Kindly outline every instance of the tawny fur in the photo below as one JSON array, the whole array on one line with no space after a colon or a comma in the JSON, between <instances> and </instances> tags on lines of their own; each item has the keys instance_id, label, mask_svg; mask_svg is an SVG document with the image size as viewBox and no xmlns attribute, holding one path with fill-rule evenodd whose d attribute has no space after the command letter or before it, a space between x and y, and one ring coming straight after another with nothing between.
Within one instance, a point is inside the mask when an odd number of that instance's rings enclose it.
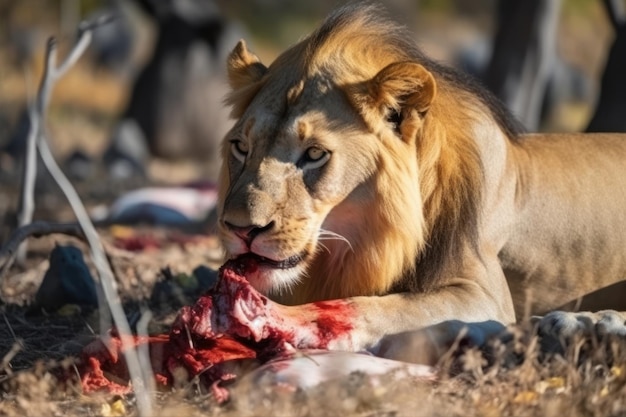
<instances>
[{"instance_id":1,"label":"tawny fur","mask_svg":"<svg viewBox=\"0 0 626 417\"><path fill-rule=\"evenodd\" d=\"M456 254L455 241L474 238L479 210L482 182L482 169L473 140L466 127L473 119L491 116L489 107L453 81L433 75L437 78L438 91L423 92L424 85L406 83L411 71L422 71L426 87L435 90L435 85L429 72L421 65L408 63L418 60L425 65L431 65L412 45L401 28L377 18L366 8L355 14L339 16L329 21L315 33L282 55L264 72L256 69L257 59L239 45L230 58L231 79L237 80L256 75L247 85L235 80L229 101L237 109L234 114L241 116L254 94L274 77L288 71L296 74L293 80L317 73L327 74L350 98L368 124L369 130L379 130L387 109L398 109L407 104L420 113L429 111L425 119L404 127L403 137L411 137L410 149L394 146L398 138L381 137L387 144L385 152L378 155L378 170L368 185L376 196L367 207L362 207L367 225L351 235L351 248L332 244L331 254L322 248L306 273L307 277L296 290L298 301L387 293L392 287L401 285L414 290L429 288L442 273L444 260L433 254L442 253L446 259ZM303 88L300 80L288 90L289 102ZM387 65L405 61L407 66L393 69L388 76L383 70ZM426 97L424 103L404 103L416 89L415 100ZM459 106L455 104L460 94L472 105Z\"/></svg>"},{"instance_id":2,"label":"tawny fur","mask_svg":"<svg viewBox=\"0 0 626 417\"><path fill-rule=\"evenodd\" d=\"M301 253L306 257L295 277L283 272L270 273L258 286L265 291L281 290L277 297L284 302L301 303L326 299L393 294L421 294L424 311L418 311L415 302L409 308L414 319L424 325L465 314L470 319L493 319L509 322L515 317L505 275L516 292L532 280L538 285L553 281L559 270L538 276L552 251L528 233L543 233L532 226L544 213L540 199L556 219L559 215L560 191L547 196L540 188L553 179L545 162L557 169L566 162L552 160L563 152L582 153L586 141L573 135L571 145L548 137L544 138L555 150L539 151L541 138L526 137L517 123L492 96L468 78L425 57L415 45L412 34L381 17L379 8L369 6L343 8L326 20L318 30L283 53L267 69L241 42L229 57L229 70L233 91L227 100L238 122L224 142L220 198L220 231L231 256L251 250L271 259L285 259ZM580 226L572 233L555 229L547 238L555 251L572 244L568 240L594 220L589 212L579 219L571 209L564 213ZM226 224L240 227L253 225L264 230L247 250ZM328 162L310 169L301 160L309 145L330 151ZM539 307L572 295L578 296L587 285L570 281L560 298L541 293ZM621 255L603 284L623 278L626 262ZM564 189L574 182L567 179L576 170L570 167L554 187ZM239 156L231 141L245 143L250 152ZM324 229L346 239L318 240ZM624 141L610 139L610 146L622 154L625 150ZM370 314L397 299L381 297ZM568 257L567 271L587 267ZM388 305L395 315L409 305ZM514 293L518 315L523 298ZM567 202L574 204L585 198L583 193ZM410 328L404 318L396 330ZM607 228L588 226L595 234ZM599 269L589 263L587 275Z\"/></svg>"}]
</instances>

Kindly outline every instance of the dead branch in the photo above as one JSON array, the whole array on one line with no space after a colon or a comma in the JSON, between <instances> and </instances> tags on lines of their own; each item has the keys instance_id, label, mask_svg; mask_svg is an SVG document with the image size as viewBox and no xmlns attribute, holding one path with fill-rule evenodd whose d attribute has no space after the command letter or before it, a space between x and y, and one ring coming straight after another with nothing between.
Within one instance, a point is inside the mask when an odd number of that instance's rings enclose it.
<instances>
[{"instance_id":1,"label":"dead branch","mask_svg":"<svg viewBox=\"0 0 626 417\"><path fill-rule=\"evenodd\" d=\"M36 221L20 227L15 230L8 240L0 250L0 281L13 264L17 251L21 244L23 242L30 237L39 237L57 233L81 238L85 238L79 223L54 223L42 221Z\"/></svg>"},{"instance_id":2,"label":"dead branch","mask_svg":"<svg viewBox=\"0 0 626 417\"><path fill-rule=\"evenodd\" d=\"M153 392L156 389L154 376L152 372L152 366L150 360L149 343L145 343L137 347L139 361L144 374L144 379L148 385L146 388ZM148 325L152 318L152 312L147 308L141 315L136 327L138 337L147 339L148 335Z\"/></svg>"},{"instance_id":3,"label":"dead branch","mask_svg":"<svg viewBox=\"0 0 626 417\"><path fill-rule=\"evenodd\" d=\"M34 191L37 173L36 147L47 146L44 136L46 115L52 91L56 83L77 61L84 52L91 41L93 25L89 26L85 23L85 29L79 28L79 36L77 42L62 64L57 66L57 40L53 37L49 38L46 49L45 58L45 65L38 91L34 103L30 103L28 111L30 124L25 159L23 167L23 184L20 197L20 208L18 212L18 227L31 223L34 211ZM20 263L24 260L27 247L22 244L17 256Z\"/></svg>"},{"instance_id":4,"label":"dead branch","mask_svg":"<svg viewBox=\"0 0 626 417\"><path fill-rule=\"evenodd\" d=\"M49 38L46 49L44 70L34 102L30 102L28 108L29 122L30 124L22 175L22 187L20 191L20 206L18 212L18 228L31 223L35 207L34 198L34 191L37 173L36 147L49 147L45 139L45 127L46 113L54 86L80 58L91 42L93 29L112 20L113 16L103 16L92 22L81 22L78 31L78 40L64 61L57 67L57 40L53 37ZM20 262L24 260L27 248L23 244L18 251L17 257Z\"/></svg>"},{"instance_id":5,"label":"dead branch","mask_svg":"<svg viewBox=\"0 0 626 417\"><path fill-rule=\"evenodd\" d=\"M28 151L25 162L19 226L31 223L34 206L33 190L36 173L36 147L46 168L62 190L73 210L90 248L92 258L102 285L97 287L100 310L101 336L106 345L109 338L106 331L110 326L110 313L119 332L128 369L136 396L139 414L145 416L152 414L152 402L148 389L150 385L151 372L143 372L137 350L133 347L130 326L124 314L111 267L106 257L103 245L77 192L56 162L45 139L44 123L51 92L57 80L74 65L91 42L93 28L111 19L106 18L93 22L80 23L78 33L78 40L63 63L57 67L57 44L55 38L50 38L47 45L44 71L36 99L29 112L31 119L31 130L29 134ZM110 306L108 311L104 305Z\"/></svg>"}]
</instances>

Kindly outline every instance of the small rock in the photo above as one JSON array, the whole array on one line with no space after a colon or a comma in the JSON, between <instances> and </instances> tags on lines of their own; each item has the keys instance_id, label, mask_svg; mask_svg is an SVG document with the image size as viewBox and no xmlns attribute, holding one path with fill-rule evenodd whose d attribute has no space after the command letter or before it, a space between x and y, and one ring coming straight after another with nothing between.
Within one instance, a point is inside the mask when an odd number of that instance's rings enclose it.
<instances>
[{"instance_id":1,"label":"small rock","mask_svg":"<svg viewBox=\"0 0 626 417\"><path fill-rule=\"evenodd\" d=\"M79 249L70 245L66 246L56 245L50 256L50 265L38 290L35 297L36 306L50 312L56 311L64 305L73 304L83 307L97 307L97 295L94 281Z\"/></svg>"}]
</instances>

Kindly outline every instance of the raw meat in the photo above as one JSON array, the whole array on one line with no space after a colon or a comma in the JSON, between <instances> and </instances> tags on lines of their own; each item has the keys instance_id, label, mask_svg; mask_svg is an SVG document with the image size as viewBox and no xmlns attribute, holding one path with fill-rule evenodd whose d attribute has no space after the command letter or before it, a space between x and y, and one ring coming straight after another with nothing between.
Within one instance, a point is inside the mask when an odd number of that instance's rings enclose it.
<instances>
[{"instance_id":1,"label":"raw meat","mask_svg":"<svg viewBox=\"0 0 626 417\"><path fill-rule=\"evenodd\" d=\"M226 401L228 394L223 385L236 377L236 365L246 360L253 360L262 363L272 360L287 358L300 349L328 349L333 341L349 336L352 309L348 302L341 300L322 302L293 307L284 306L273 302L255 290L248 282L243 275L247 269L254 268L253 260L248 259L244 261L230 261L220 269L220 278L215 289L200 298L195 305L183 307L173 325L169 335L161 335L144 338L133 336L132 341L134 347L148 343L153 369L158 383L165 386L175 385L182 374L188 379L199 375L204 384L212 389L217 401ZM82 357L81 383L85 392L104 390L114 393L127 393L131 391L127 369L123 359L121 337L113 331L106 346L103 340L98 340L85 347Z\"/></svg>"}]
</instances>

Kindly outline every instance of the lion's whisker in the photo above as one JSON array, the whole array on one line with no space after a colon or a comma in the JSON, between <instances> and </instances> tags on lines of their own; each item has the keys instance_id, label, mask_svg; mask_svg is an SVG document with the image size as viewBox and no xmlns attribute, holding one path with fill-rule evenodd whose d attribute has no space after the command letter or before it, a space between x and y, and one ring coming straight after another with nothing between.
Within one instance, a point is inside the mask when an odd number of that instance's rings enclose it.
<instances>
[{"instance_id":1,"label":"lion's whisker","mask_svg":"<svg viewBox=\"0 0 626 417\"><path fill-rule=\"evenodd\" d=\"M331 254L330 250L327 246L319 241L323 239L318 239L318 245L325 250L329 254Z\"/></svg>"},{"instance_id":2,"label":"lion's whisker","mask_svg":"<svg viewBox=\"0 0 626 417\"><path fill-rule=\"evenodd\" d=\"M319 229L318 239L319 241L324 240L337 240L345 242L348 246L353 253L355 251L354 250L350 242L347 238L342 235L338 234L338 233L323 229Z\"/></svg>"}]
</instances>

